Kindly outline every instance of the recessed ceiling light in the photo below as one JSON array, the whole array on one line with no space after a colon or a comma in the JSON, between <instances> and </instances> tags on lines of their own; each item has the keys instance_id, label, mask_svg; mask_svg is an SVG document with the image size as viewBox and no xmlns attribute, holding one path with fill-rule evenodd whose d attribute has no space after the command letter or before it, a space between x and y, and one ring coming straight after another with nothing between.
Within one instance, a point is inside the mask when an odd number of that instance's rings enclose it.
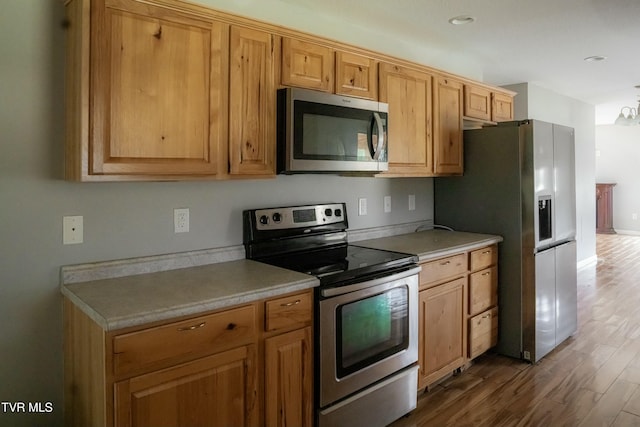
<instances>
[{"instance_id":1,"label":"recessed ceiling light","mask_svg":"<svg viewBox=\"0 0 640 427\"><path fill-rule=\"evenodd\" d=\"M598 62L603 61L607 59L608 58L604 56L594 55L596 56L591 56L584 58L584 61L589 62Z\"/></svg>"},{"instance_id":2,"label":"recessed ceiling light","mask_svg":"<svg viewBox=\"0 0 640 427\"><path fill-rule=\"evenodd\" d=\"M461 15L452 18L447 21L451 24L456 25L462 25L471 23L475 21L475 17L467 15Z\"/></svg>"}]
</instances>

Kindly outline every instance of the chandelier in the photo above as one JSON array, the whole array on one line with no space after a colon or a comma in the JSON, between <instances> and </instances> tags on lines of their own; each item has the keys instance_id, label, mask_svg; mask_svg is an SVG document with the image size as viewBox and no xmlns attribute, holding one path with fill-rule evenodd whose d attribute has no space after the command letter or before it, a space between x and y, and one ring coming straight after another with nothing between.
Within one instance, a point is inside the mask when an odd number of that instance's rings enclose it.
<instances>
[{"instance_id":1,"label":"chandelier","mask_svg":"<svg viewBox=\"0 0 640 427\"><path fill-rule=\"evenodd\" d=\"M636 125L640 125L640 100L637 108L625 106L621 108L621 111L618 117L613 124L617 125L627 126ZM625 116L625 110L627 113Z\"/></svg>"}]
</instances>

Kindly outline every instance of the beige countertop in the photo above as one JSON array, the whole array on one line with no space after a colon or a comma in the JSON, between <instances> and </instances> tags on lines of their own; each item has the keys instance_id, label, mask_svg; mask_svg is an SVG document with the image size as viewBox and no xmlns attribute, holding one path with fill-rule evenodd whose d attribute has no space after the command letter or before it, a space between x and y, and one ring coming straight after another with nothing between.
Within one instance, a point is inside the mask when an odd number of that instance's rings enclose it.
<instances>
[{"instance_id":1,"label":"beige countertop","mask_svg":"<svg viewBox=\"0 0 640 427\"><path fill-rule=\"evenodd\" d=\"M62 285L61 292L103 328L108 331L189 315L196 315L203 312L237 305L317 286L319 282L315 277L249 260L242 259L233 261L145 274L67 284Z\"/></svg>"},{"instance_id":2,"label":"beige countertop","mask_svg":"<svg viewBox=\"0 0 640 427\"><path fill-rule=\"evenodd\" d=\"M405 234L389 237L358 241L352 244L379 249L390 250L418 255L420 261L426 261L446 256L457 253L476 249L499 242L503 240L501 236L485 234L452 231L437 229L433 229L409 234Z\"/></svg>"},{"instance_id":3,"label":"beige countertop","mask_svg":"<svg viewBox=\"0 0 640 427\"><path fill-rule=\"evenodd\" d=\"M315 277L250 260L235 260L146 273L126 275L121 277L99 278L71 283L63 283L61 289L62 293L107 331L185 316L200 314L204 312L238 305L318 286L319 282ZM478 248L502 241L501 236L440 230L428 230L419 232L352 242L356 245L414 254L418 255L420 262ZM69 266L62 270L76 271L77 266ZM163 257L157 262L161 264L171 262ZM108 266L113 263L103 263Z\"/></svg>"}]
</instances>

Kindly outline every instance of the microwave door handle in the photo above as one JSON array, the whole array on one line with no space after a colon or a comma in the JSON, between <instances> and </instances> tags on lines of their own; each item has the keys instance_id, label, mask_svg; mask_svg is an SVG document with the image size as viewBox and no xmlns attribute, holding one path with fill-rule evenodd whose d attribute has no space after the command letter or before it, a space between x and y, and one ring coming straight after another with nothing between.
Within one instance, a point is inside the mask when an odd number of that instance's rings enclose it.
<instances>
[{"instance_id":1,"label":"microwave door handle","mask_svg":"<svg viewBox=\"0 0 640 427\"><path fill-rule=\"evenodd\" d=\"M374 160L378 160L383 149L384 145L384 129L381 117L377 112L373 112L373 119L371 124L372 129L375 121L378 131L377 144L375 150L373 149L374 143L374 135L371 131L371 136L370 145L372 152L372 156Z\"/></svg>"}]
</instances>

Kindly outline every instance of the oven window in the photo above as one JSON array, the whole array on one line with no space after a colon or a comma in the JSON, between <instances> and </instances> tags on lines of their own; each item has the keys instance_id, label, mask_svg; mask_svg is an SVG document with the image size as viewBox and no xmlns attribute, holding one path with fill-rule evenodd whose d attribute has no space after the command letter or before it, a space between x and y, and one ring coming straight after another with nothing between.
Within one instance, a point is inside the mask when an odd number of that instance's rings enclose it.
<instances>
[{"instance_id":1,"label":"oven window","mask_svg":"<svg viewBox=\"0 0 640 427\"><path fill-rule=\"evenodd\" d=\"M407 348L409 339L408 287L405 286L391 289L382 293L339 306L336 312L337 338L337 377L341 378Z\"/></svg>"}]
</instances>

